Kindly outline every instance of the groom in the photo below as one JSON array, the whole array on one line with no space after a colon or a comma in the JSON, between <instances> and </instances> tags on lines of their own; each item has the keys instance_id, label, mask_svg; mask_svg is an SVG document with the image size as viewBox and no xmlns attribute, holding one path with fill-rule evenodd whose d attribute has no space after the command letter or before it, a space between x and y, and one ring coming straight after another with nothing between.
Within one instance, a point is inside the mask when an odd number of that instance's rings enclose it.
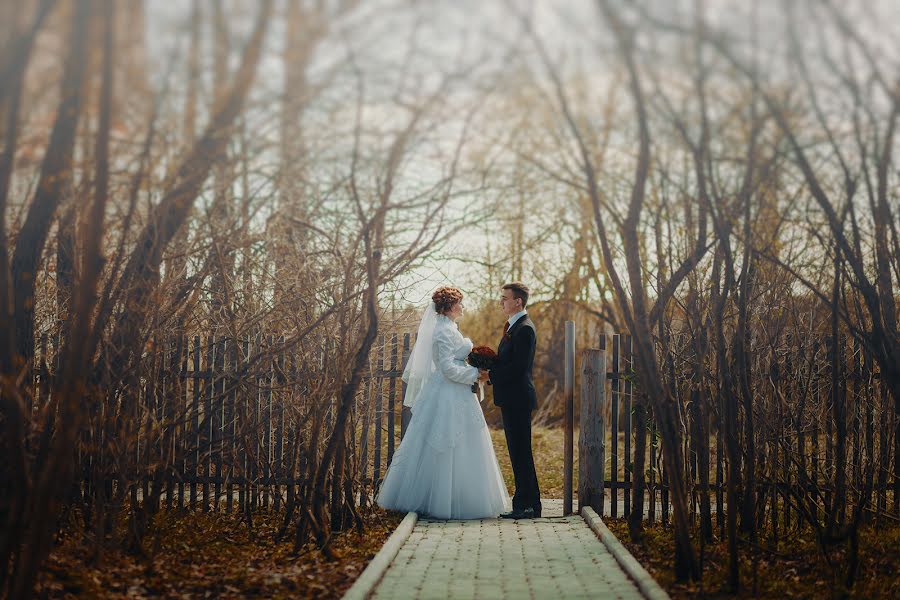
<instances>
[{"instance_id":1,"label":"groom","mask_svg":"<svg viewBox=\"0 0 900 600\"><path fill-rule=\"evenodd\" d=\"M498 359L496 365L490 369L490 380L494 390L494 404L501 408L503 423L515 481L515 493L512 500L512 512L501 514L501 518L523 519L541 517L540 495L531 446L531 415L536 406L536 394L532 378L532 372L536 343L536 334L534 324L528 316L525 308L529 297L529 290L523 283L515 282L503 285L500 302L503 312L509 317L504 327L504 334L498 348Z\"/></svg>"}]
</instances>

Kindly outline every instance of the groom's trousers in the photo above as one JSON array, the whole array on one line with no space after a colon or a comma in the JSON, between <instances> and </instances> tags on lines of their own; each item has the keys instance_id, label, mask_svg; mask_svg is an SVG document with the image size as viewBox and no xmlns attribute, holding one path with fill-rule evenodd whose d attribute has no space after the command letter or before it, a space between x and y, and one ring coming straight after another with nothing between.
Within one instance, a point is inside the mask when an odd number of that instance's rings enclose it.
<instances>
[{"instance_id":1,"label":"groom's trousers","mask_svg":"<svg viewBox=\"0 0 900 600\"><path fill-rule=\"evenodd\" d=\"M541 511L540 495L534 462L531 440L531 409L512 409L502 406L501 411L503 420L504 430L510 456L515 485L515 491L512 501L512 509L517 510L533 508L537 514Z\"/></svg>"}]
</instances>

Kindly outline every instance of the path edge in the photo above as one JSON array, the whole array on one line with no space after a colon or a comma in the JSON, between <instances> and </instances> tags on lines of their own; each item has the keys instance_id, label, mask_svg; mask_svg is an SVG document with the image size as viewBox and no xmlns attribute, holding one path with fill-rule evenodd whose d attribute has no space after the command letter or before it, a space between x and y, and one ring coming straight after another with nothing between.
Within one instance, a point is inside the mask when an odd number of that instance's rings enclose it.
<instances>
[{"instance_id":1,"label":"path edge","mask_svg":"<svg viewBox=\"0 0 900 600\"><path fill-rule=\"evenodd\" d=\"M397 554L412 532L418 518L417 512L408 512L404 518L347 592L342 596L343 600L364 600L370 596Z\"/></svg>"},{"instance_id":2,"label":"path edge","mask_svg":"<svg viewBox=\"0 0 900 600\"><path fill-rule=\"evenodd\" d=\"M621 567L636 584L643 596L649 600L670 600L669 596L638 561L634 557L607 527L597 513L589 506L583 506L581 510L581 515L588 525L594 532L607 549L614 557Z\"/></svg>"}]
</instances>

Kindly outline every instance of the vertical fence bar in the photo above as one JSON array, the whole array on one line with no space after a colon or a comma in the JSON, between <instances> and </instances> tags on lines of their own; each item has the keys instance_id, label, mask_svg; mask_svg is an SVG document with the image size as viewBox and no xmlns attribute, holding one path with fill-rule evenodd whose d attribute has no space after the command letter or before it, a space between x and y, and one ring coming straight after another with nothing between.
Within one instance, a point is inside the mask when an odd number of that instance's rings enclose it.
<instances>
[{"instance_id":1,"label":"vertical fence bar","mask_svg":"<svg viewBox=\"0 0 900 600\"><path fill-rule=\"evenodd\" d=\"M206 356L204 367L204 388L205 405L203 417L202 478L203 512L209 511L210 491L210 476L212 468L212 450L214 438L214 426L213 409L214 393L213 379L214 373L213 369L215 348L215 334L207 335Z\"/></svg>"},{"instance_id":2,"label":"vertical fence bar","mask_svg":"<svg viewBox=\"0 0 900 600\"><path fill-rule=\"evenodd\" d=\"M181 331L179 335L179 343L181 347L179 369L179 392L178 401L180 425L177 450L178 480L178 501L177 505L179 510L184 508L186 469L186 455L189 450L188 435L189 431L188 420L190 413L190 403L188 399L190 391L187 378L189 357L189 338Z\"/></svg>"},{"instance_id":3,"label":"vertical fence bar","mask_svg":"<svg viewBox=\"0 0 900 600\"><path fill-rule=\"evenodd\" d=\"M625 335L623 347L624 378L625 418L625 427L624 450L625 454L624 491L624 514L626 518L630 515L631 505L631 488L633 461L631 444L633 431L633 349L632 335Z\"/></svg>"},{"instance_id":4,"label":"vertical fence bar","mask_svg":"<svg viewBox=\"0 0 900 600\"><path fill-rule=\"evenodd\" d=\"M181 406L180 397L181 383L179 370L181 362L181 356L182 348L180 331L176 331L174 337L170 338L171 351L168 372L168 383L165 401L168 407L167 416L167 426L170 432L170 437L167 451L168 459L164 464L168 465L166 500L167 509L173 508L175 495L175 472L177 468L179 428L178 424L181 422Z\"/></svg>"},{"instance_id":5,"label":"vertical fence bar","mask_svg":"<svg viewBox=\"0 0 900 600\"><path fill-rule=\"evenodd\" d=\"M652 524L656 519L656 508L657 486L656 478L657 471L656 467L657 461L657 446L656 423L655 415L651 406L648 406L646 412L650 423L649 446L650 461L649 468L649 495L648 520Z\"/></svg>"},{"instance_id":6,"label":"vertical fence bar","mask_svg":"<svg viewBox=\"0 0 900 600\"><path fill-rule=\"evenodd\" d=\"M214 413L215 445L214 449L215 463L215 491L213 501L214 510L218 511L221 496L223 476L225 426L224 428L225 408L225 387L226 383L224 369L224 359L227 340L224 336L219 336L215 352L215 362L214 366L215 376L215 408Z\"/></svg>"},{"instance_id":7,"label":"vertical fence bar","mask_svg":"<svg viewBox=\"0 0 900 600\"><path fill-rule=\"evenodd\" d=\"M278 393L274 395L275 425L274 455L273 492L273 507L275 511L279 511L281 504L281 489L283 474L285 416L284 411L284 349L284 335L277 338L278 355L274 365L274 383L277 387Z\"/></svg>"},{"instance_id":8,"label":"vertical fence bar","mask_svg":"<svg viewBox=\"0 0 900 600\"><path fill-rule=\"evenodd\" d=\"M384 335L380 335L378 341L377 358L375 380L375 417L374 450L373 492L377 493L381 480L382 431L382 413L383 391L384 361Z\"/></svg>"},{"instance_id":9,"label":"vertical fence bar","mask_svg":"<svg viewBox=\"0 0 900 600\"><path fill-rule=\"evenodd\" d=\"M154 335L152 339L152 352L150 353L144 397L142 405L142 422L145 443L141 455L142 459L139 463L142 470L141 475L142 501L147 502L150 497L150 470L152 462L157 458L158 442L158 432L155 426L156 419L157 391L157 378L159 371L157 366L159 361L158 340Z\"/></svg>"},{"instance_id":10,"label":"vertical fence bar","mask_svg":"<svg viewBox=\"0 0 900 600\"><path fill-rule=\"evenodd\" d=\"M862 483L861 458L861 441L860 437L861 427L861 394L860 347L859 340L854 337L853 342L851 359L852 397L852 419L851 423L852 431L852 441L853 449L852 453L853 471L854 486L861 487Z\"/></svg>"},{"instance_id":11,"label":"vertical fence bar","mask_svg":"<svg viewBox=\"0 0 900 600\"><path fill-rule=\"evenodd\" d=\"M881 522L887 510L887 489L890 454L890 444L889 439L892 428L892 422L891 415L887 412L888 400L887 384L882 372L879 371L879 385L876 386L880 393L880 400L878 404L879 416L879 425L878 429L879 437L878 443L879 447L879 464L877 488L877 511L876 515L877 521Z\"/></svg>"},{"instance_id":12,"label":"vertical fence bar","mask_svg":"<svg viewBox=\"0 0 900 600\"><path fill-rule=\"evenodd\" d=\"M784 522L783 527L786 536L791 525L791 511L789 499L791 494L790 461L791 456L787 453L793 454L793 442L791 434L786 431L790 424L790 413L782 416L782 435L786 442L786 447L783 456L782 474L783 480L783 510ZM784 370L780 386L785 397L790 397L791 383L797 379L794 371L793 348L793 336L789 332L786 336L786 348L784 362Z\"/></svg>"},{"instance_id":13,"label":"vertical fence bar","mask_svg":"<svg viewBox=\"0 0 900 600\"><path fill-rule=\"evenodd\" d=\"M396 423L396 384L398 377L397 373L398 357L398 341L397 334L393 333L390 338L391 347L390 362L390 372L388 402L388 425L387 448L387 465L389 466L393 457L395 445Z\"/></svg>"},{"instance_id":14,"label":"vertical fence bar","mask_svg":"<svg viewBox=\"0 0 900 600\"><path fill-rule=\"evenodd\" d=\"M193 338L193 355L191 379L192 383L193 404L191 412L191 433L189 446L191 454L190 501L190 506L193 511L197 508L197 485L199 472L200 454L200 422L199 418L201 397L201 388L200 383L201 375L200 371L201 365L201 338L196 334Z\"/></svg>"},{"instance_id":15,"label":"vertical fence bar","mask_svg":"<svg viewBox=\"0 0 900 600\"><path fill-rule=\"evenodd\" d=\"M797 367L797 375L795 384L792 388L800 392L801 399L805 398L806 390L800 390L799 383L802 379L803 385L806 389L810 389L813 369L812 364L806 360L806 355L809 349L808 341L804 340L798 340ZM802 402L794 420L794 427L796 432L797 442L797 453L800 465L800 471L807 474L807 459L806 436L802 425L803 417L804 419ZM797 527L801 528L803 523L798 512ZM800 485L803 480L798 475L797 484Z\"/></svg>"},{"instance_id":16,"label":"vertical fence bar","mask_svg":"<svg viewBox=\"0 0 900 600\"><path fill-rule=\"evenodd\" d=\"M264 383L259 366L254 369L254 390L252 400L252 446L254 450L252 455L248 457L250 470L250 479L252 483L249 489L248 500L252 508L258 508L260 499L258 478L260 459L262 453L261 426L261 403L264 397L262 387ZM263 338L261 333L256 333L252 350L255 359L262 351L262 342Z\"/></svg>"},{"instance_id":17,"label":"vertical fence bar","mask_svg":"<svg viewBox=\"0 0 900 600\"><path fill-rule=\"evenodd\" d=\"M618 438L619 430L619 406L621 390L621 365L620 361L621 347L621 334L614 334L612 342L612 367L613 377L611 385L611 460L610 464L611 492L610 513L612 518L618 518L618 478L619 456Z\"/></svg>"},{"instance_id":18,"label":"vertical fence bar","mask_svg":"<svg viewBox=\"0 0 900 600\"><path fill-rule=\"evenodd\" d=\"M302 425L293 416L293 411L290 418L291 423L289 428L291 449L289 459L290 468L287 474L288 480L287 496L289 504L292 504L299 484L299 479L294 475L301 472L298 458L302 457ZM290 354L290 372L289 387L286 391L287 396L291 401L291 406L294 405L293 398L299 382L296 354L293 350Z\"/></svg>"},{"instance_id":19,"label":"vertical fence bar","mask_svg":"<svg viewBox=\"0 0 900 600\"><path fill-rule=\"evenodd\" d=\"M263 463L263 490L262 505L264 509L268 508L271 483L271 470L272 448L271 440L272 424L272 397L274 356L272 355L273 343L273 335L269 333L266 337L266 348L267 356L266 363L264 405L263 426L263 448L261 456Z\"/></svg>"},{"instance_id":20,"label":"vertical fence bar","mask_svg":"<svg viewBox=\"0 0 900 600\"><path fill-rule=\"evenodd\" d=\"M247 444L243 443L246 438L248 429L253 432L250 416L255 400L255 386L251 384L244 387L246 391L241 397L239 413L240 413L240 430L244 439L240 445L244 449L241 462L242 469L238 503L241 511L248 513L251 500L250 483L250 453L246 451ZM242 370L247 373L246 377L250 377L248 368L250 355L250 341L249 336L243 339L241 343L242 354L239 358L239 364L242 365Z\"/></svg>"},{"instance_id":21,"label":"vertical fence bar","mask_svg":"<svg viewBox=\"0 0 900 600\"><path fill-rule=\"evenodd\" d=\"M780 376L780 367L776 341L774 345L776 349L771 352L769 368L770 378L770 394L768 395L770 403L770 410L774 417L774 422L768 434L768 443L771 455L771 465L770 469L771 475L770 493L771 513L771 538L773 542L777 542L778 530L778 466L779 452L778 443L783 437L783 430L781 416L781 409L777 394Z\"/></svg>"},{"instance_id":22,"label":"vertical fence bar","mask_svg":"<svg viewBox=\"0 0 900 600\"><path fill-rule=\"evenodd\" d=\"M150 498L154 503L154 510L158 510L162 504L167 475L158 475L158 470L167 468L166 456L167 452L166 441L169 432L166 416L166 402L169 383L167 373L170 358L168 338L163 332L154 345L155 356L155 371L152 375L156 381L152 398L153 404L153 447L152 460L148 468L148 476L151 489Z\"/></svg>"},{"instance_id":23,"label":"vertical fence bar","mask_svg":"<svg viewBox=\"0 0 900 600\"><path fill-rule=\"evenodd\" d=\"M669 522L669 476L664 461L661 465L661 472L662 478L661 482L662 488L662 523L667 526Z\"/></svg>"},{"instance_id":24,"label":"vertical fence bar","mask_svg":"<svg viewBox=\"0 0 900 600\"><path fill-rule=\"evenodd\" d=\"M400 435L402 440L405 434L411 415L410 408L404 405L407 387L407 383L402 381L401 392L401 431ZM406 368L410 355L410 333L405 333L403 337L403 352L402 357L401 372Z\"/></svg>"},{"instance_id":25,"label":"vertical fence bar","mask_svg":"<svg viewBox=\"0 0 900 600\"><path fill-rule=\"evenodd\" d=\"M572 514L573 494L573 456L574 450L573 446L574 426L574 378L575 342L575 321L565 321L565 375L564 390L565 414L564 464L563 516Z\"/></svg>"},{"instance_id":26,"label":"vertical fence bar","mask_svg":"<svg viewBox=\"0 0 900 600\"><path fill-rule=\"evenodd\" d=\"M865 435L866 457L867 465L870 469L875 460L874 451L874 407L876 395L875 391L876 387L873 380L872 359L871 354L867 349L863 349L862 381L865 392Z\"/></svg>"},{"instance_id":27,"label":"vertical fence bar","mask_svg":"<svg viewBox=\"0 0 900 600\"><path fill-rule=\"evenodd\" d=\"M833 404L835 400L835 373L834 365L836 346L833 336L825 337L826 354L825 375L827 379L827 394L823 395L823 405L822 416L825 422L825 482L830 482L835 467L833 441L833 431L834 427L833 418ZM834 499L830 485L826 485L824 494L826 514L832 512Z\"/></svg>"},{"instance_id":28,"label":"vertical fence bar","mask_svg":"<svg viewBox=\"0 0 900 600\"><path fill-rule=\"evenodd\" d=\"M363 379L362 383L364 398L364 411L360 444L361 448L360 465L360 482L359 505L361 509L366 507L368 498L368 443L372 411L373 407L371 390L372 382L371 361L369 361L367 374Z\"/></svg>"},{"instance_id":29,"label":"vertical fence bar","mask_svg":"<svg viewBox=\"0 0 900 600\"><path fill-rule=\"evenodd\" d=\"M231 337L227 347L228 369L226 375L226 404L225 417L228 453L228 468L225 488L226 498L225 512L231 512L233 508L234 496L234 482L236 473L237 457L243 453L236 441L236 411L238 380L237 375L238 353L237 346L238 340Z\"/></svg>"},{"instance_id":30,"label":"vertical fence bar","mask_svg":"<svg viewBox=\"0 0 900 600\"><path fill-rule=\"evenodd\" d=\"M822 381L821 372L820 347L821 345L819 336L814 336L813 363L813 384L814 395L812 439L812 456L811 465L812 471L809 473L813 486L818 486L819 455L820 445L820 421L822 413L822 394L821 385ZM816 507L817 518L821 517L818 503Z\"/></svg>"}]
</instances>

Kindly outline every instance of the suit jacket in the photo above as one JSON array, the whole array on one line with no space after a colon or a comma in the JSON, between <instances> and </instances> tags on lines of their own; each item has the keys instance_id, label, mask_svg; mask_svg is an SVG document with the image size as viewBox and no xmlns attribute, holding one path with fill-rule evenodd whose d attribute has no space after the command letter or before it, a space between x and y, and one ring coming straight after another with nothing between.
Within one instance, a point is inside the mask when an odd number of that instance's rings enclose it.
<instances>
[{"instance_id":1,"label":"suit jacket","mask_svg":"<svg viewBox=\"0 0 900 600\"><path fill-rule=\"evenodd\" d=\"M498 359L496 364L490 371L490 380L493 386L495 405L515 410L532 410L536 408L536 394L532 374L536 343L536 333L534 325L527 314L518 319L508 330L498 346Z\"/></svg>"}]
</instances>

